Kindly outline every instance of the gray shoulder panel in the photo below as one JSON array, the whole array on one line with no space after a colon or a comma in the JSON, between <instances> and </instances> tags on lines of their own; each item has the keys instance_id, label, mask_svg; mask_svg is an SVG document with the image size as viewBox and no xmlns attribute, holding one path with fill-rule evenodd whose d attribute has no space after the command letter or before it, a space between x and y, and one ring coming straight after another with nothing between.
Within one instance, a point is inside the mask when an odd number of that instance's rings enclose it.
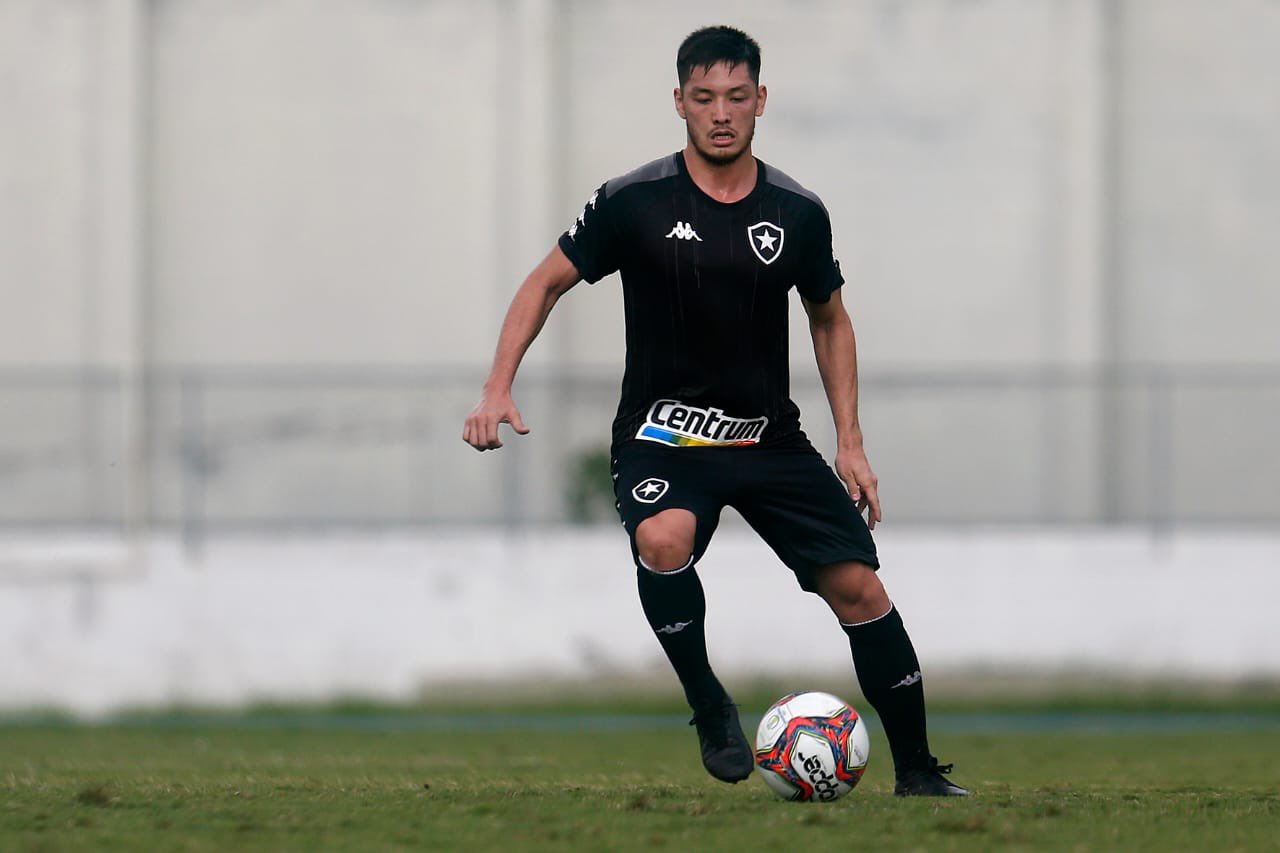
<instances>
[{"instance_id":1,"label":"gray shoulder panel","mask_svg":"<svg viewBox=\"0 0 1280 853\"><path fill-rule=\"evenodd\" d=\"M828 213L821 199L816 194L804 187L788 175L775 167L766 163L766 182L806 198L820 207L824 213Z\"/></svg>"},{"instance_id":2,"label":"gray shoulder panel","mask_svg":"<svg viewBox=\"0 0 1280 853\"><path fill-rule=\"evenodd\" d=\"M634 184L655 181L675 176L678 170L673 155L667 155L639 167L622 176L613 178L606 182L604 192L606 198L610 197L626 187Z\"/></svg>"}]
</instances>

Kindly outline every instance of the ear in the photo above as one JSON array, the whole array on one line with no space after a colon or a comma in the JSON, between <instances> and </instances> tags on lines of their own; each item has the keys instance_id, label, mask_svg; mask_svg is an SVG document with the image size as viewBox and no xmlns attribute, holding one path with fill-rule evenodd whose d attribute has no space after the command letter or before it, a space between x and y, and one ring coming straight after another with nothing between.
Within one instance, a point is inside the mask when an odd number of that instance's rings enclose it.
<instances>
[{"instance_id":1,"label":"ear","mask_svg":"<svg viewBox=\"0 0 1280 853\"><path fill-rule=\"evenodd\" d=\"M675 109L680 118L687 120L681 86L674 89L673 94Z\"/></svg>"},{"instance_id":2,"label":"ear","mask_svg":"<svg viewBox=\"0 0 1280 853\"><path fill-rule=\"evenodd\" d=\"M763 115L765 109L765 105L768 93L766 87L762 85L758 87L758 98L755 112L755 116L759 117Z\"/></svg>"}]
</instances>

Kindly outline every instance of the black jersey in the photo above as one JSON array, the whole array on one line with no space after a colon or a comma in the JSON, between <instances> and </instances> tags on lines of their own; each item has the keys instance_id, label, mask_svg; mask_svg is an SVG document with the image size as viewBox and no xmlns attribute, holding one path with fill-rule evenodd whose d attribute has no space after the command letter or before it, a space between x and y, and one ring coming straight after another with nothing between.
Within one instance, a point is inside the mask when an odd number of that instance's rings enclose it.
<instances>
[{"instance_id":1,"label":"black jersey","mask_svg":"<svg viewBox=\"0 0 1280 853\"><path fill-rule=\"evenodd\" d=\"M825 302L844 281L832 253L830 219L820 200L789 177L757 159L757 184L745 198L733 203L718 202L701 191L689 176L681 151L607 182L592 195L578 219L560 238L559 247L590 284L620 270L624 295L626 330L626 366L613 434L614 446L636 438L672 446L749 445L783 438L799 431L799 411L789 396L787 293L793 285L808 301Z\"/></svg>"}]
</instances>

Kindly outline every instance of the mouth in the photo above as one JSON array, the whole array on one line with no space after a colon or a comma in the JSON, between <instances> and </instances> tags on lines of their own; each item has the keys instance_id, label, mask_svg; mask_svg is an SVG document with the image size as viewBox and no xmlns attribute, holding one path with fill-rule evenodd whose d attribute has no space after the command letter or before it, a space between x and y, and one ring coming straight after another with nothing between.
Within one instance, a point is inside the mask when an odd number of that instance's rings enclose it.
<instances>
[{"instance_id":1,"label":"mouth","mask_svg":"<svg viewBox=\"0 0 1280 853\"><path fill-rule=\"evenodd\" d=\"M708 136L712 144L718 147L727 147L733 144L736 138L736 134L729 130L715 130Z\"/></svg>"}]
</instances>

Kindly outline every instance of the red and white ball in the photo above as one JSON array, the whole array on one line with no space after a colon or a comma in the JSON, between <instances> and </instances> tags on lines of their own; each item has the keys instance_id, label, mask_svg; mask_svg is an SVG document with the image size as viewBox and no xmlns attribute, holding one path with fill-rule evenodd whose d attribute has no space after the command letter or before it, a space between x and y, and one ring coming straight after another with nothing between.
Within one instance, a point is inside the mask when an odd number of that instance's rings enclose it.
<instances>
[{"instance_id":1,"label":"red and white ball","mask_svg":"<svg viewBox=\"0 0 1280 853\"><path fill-rule=\"evenodd\" d=\"M866 724L851 706L833 695L821 692L801 692L784 696L772 705L764 715L757 730L756 745L756 763L765 782L779 797L794 801L832 801L845 795L858 784L868 761L870 744Z\"/></svg>"}]
</instances>

